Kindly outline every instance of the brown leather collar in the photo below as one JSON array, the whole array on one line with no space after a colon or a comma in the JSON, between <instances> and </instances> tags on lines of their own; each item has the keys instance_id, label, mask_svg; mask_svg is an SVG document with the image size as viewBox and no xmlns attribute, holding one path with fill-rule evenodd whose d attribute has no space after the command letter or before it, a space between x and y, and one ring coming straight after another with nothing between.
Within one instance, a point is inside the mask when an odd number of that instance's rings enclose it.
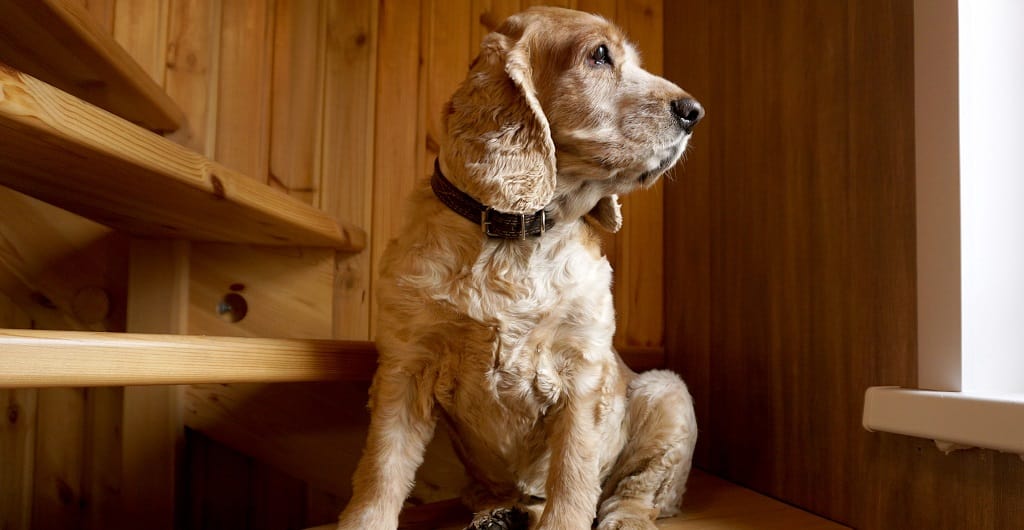
<instances>
[{"instance_id":1,"label":"brown leather collar","mask_svg":"<svg viewBox=\"0 0 1024 530\"><path fill-rule=\"evenodd\" d=\"M517 214L500 212L483 205L456 187L444 177L440 169L439 162L435 159L435 170L431 179L431 187L438 199L449 208L463 217L479 225L483 233L492 238L523 239L542 235L556 224L554 219L550 218L543 209L531 214Z\"/></svg>"}]
</instances>

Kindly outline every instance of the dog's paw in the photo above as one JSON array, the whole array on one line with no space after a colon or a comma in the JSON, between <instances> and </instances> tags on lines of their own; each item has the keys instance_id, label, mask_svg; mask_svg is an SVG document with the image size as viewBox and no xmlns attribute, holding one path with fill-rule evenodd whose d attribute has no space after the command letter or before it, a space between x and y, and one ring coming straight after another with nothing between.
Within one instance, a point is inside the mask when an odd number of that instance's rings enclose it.
<instances>
[{"instance_id":1,"label":"dog's paw","mask_svg":"<svg viewBox=\"0 0 1024 530\"><path fill-rule=\"evenodd\" d=\"M633 517L629 516L623 517L619 517L614 514L611 514L601 521L596 528L596 530L657 530L657 526L650 519L642 517Z\"/></svg>"},{"instance_id":2,"label":"dog's paw","mask_svg":"<svg viewBox=\"0 0 1024 530\"><path fill-rule=\"evenodd\" d=\"M528 530L529 520L529 516L527 512L515 507L511 508L501 508L475 515L473 522L464 530Z\"/></svg>"}]
</instances>

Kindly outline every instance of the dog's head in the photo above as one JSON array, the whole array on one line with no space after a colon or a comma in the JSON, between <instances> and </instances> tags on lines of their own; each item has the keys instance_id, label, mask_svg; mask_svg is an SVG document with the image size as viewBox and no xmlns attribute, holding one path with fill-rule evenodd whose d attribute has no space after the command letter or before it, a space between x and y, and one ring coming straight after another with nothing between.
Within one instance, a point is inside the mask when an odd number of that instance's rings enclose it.
<instances>
[{"instance_id":1,"label":"dog's head","mask_svg":"<svg viewBox=\"0 0 1024 530\"><path fill-rule=\"evenodd\" d=\"M457 185L485 205L508 213L530 213L552 205L563 214L590 214L605 228L616 231L622 223L616 196L653 183L681 157L694 126L704 114L700 105L678 86L641 68L636 50L616 27L598 16L559 8L534 8L513 16L483 40L479 57L473 62L468 76L444 109L443 118L446 135L442 142L441 166Z\"/></svg>"}]
</instances>

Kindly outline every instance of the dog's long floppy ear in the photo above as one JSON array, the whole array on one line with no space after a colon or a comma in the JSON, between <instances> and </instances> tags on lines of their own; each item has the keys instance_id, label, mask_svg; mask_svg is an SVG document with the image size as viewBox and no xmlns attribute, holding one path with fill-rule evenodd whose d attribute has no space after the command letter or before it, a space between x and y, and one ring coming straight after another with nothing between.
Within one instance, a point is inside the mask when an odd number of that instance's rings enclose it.
<instances>
[{"instance_id":1,"label":"dog's long floppy ear","mask_svg":"<svg viewBox=\"0 0 1024 530\"><path fill-rule=\"evenodd\" d=\"M553 199L556 179L555 149L551 136L549 124L538 100L531 69L532 43L536 40L524 18L514 16L483 40L480 54L471 67L469 75L444 108L442 119L445 136L441 142L442 165L449 179L464 191L485 205L506 213L532 213L543 208Z\"/></svg>"},{"instance_id":2,"label":"dog's long floppy ear","mask_svg":"<svg viewBox=\"0 0 1024 530\"><path fill-rule=\"evenodd\" d=\"M618 196L613 194L602 198L598 202L587 215L606 231L613 233L617 232L621 229L623 220Z\"/></svg>"}]
</instances>

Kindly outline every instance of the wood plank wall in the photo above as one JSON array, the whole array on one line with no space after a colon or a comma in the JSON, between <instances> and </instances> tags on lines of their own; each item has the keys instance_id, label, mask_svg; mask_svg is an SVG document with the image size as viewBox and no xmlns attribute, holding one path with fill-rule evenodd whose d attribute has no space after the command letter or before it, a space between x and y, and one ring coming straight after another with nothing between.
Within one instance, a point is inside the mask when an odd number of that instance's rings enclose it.
<instances>
[{"instance_id":1,"label":"wood plank wall","mask_svg":"<svg viewBox=\"0 0 1024 530\"><path fill-rule=\"evenodd\" d=\"M417 180L428 175L437 150L440 107L462 79L482 37L508 15L534 4L551 4L597 12L619 22L639 45L650 71L662 70L662 0L456 0L158 0L80 0L185 111L187 124L170 138L326 211L364 226L371 238L368 250L356 255L188 244L163 248L189 263L187 317L174 329L191 333L291 335L362 339L374 336L372 281L384 246L402 225L405 196ZM237 447L251 442L244 455L198 432L189 432L181 494L193 502L179 506L179 524L192 528L293 528L333 519L361 444L366 387L332 385L225 386L187 389L187 423ZM145 447L124 448L119 432L130 422L146 421L135 413L174 396L116 388L0 391L6 419L0 432L0 528L112 528L124 522L122 500L159 493L159 488L136 492L130 482L145 469ZM129 242L109 230L0 187L0 326L123 331L126 320ZM662 190L663 185L624 200L624 232L607 240L607 251L616 271L617 345L659 351L663 345ZM215 303L237 263L266 264L243 267L250 278L276 275L292 259L309 286L292 293L247 290L257 305L276 306L282 315L311 304L322 311L230 326L213 315ZM439 447L416 492L420 501L451 495L459 474L449 450ZM324 426L324 416L340 417L339 427ZM295 414L295 409L316 410L316 414ZM332 462L337 472L316 462Z\"/></svg>"},{"instance_id":2,"label":"wood plank wall","mask_svg":"<svg viewBox=\"0 0 1024 530\"><path fill-rule=\"evenodd\" d=\"M864 431L860 424L864 389L873 385L913 385L916 381L912 2L897 0L804 1L686 0L666 3L666 70L705 104L708 115L699 127L683 175L666 193L666 274L676 280L666 283L667 352L670 366L684 374L696 399L700 426L698 465L732 480L856 528L1010 529L1024 522L1024 462L1015 456L977 450L942 455L929 441ZM688 32L669 31L685 22Z\"/></svg>"}]
</instances>

